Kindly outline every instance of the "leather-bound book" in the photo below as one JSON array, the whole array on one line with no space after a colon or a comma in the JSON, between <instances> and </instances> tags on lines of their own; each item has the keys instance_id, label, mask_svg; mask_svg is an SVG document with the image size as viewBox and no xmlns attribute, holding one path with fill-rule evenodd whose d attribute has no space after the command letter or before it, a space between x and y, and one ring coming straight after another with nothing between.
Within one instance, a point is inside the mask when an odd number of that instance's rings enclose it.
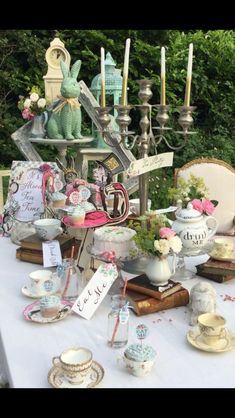
<instances>
[{"instance_id":1,"label":"leather-bound book","mask_svg":"<svg viewBox=\"0 0 235 418\"><path fill-rule=\"evenodd\" d=\"M129 290L126 291L126 297L133 309L137 316L145 315L177 307L187 305L189 302L189 292L183 288L177 292L167 297L162 300L160 300Z\"/></svg>"},{"instance_id":2,"label":"leather-bound book","mask_svg":"<svg viewBox=\"0 0 235 418\"><path fill-rule=\"evenodd\" d=\"M201 274L198 272L213 273L211 274L226 275L231 275L235 276L235 263L228 261L221 261L213 260L211 257L209 260L204 263L200 264L196 266L198 274Z\"/></svg>"},{"instance_id":3,"label":"leather-bound book","mask_svg":"<svg viewBox=\"0 0 235 418\"><path fill-rule=\"evenodd\" d=\"M225 275L221 274L209 273L202 271L199 269L196 274L202 277L204 277L210 280L214 281L218 283L223 283L230 280L235 279L235 276L233 275Z\"/></svg>"},{"instance_id":4,"label":"leather-bound book","mask_svg":"<svg viewBox=\"0 0 235 418\"><path fill-rule=\"evenodd\" d=\"M16 251L16 258L20 260L43 265L43 252L41 247L41 249L30 248L26 248L21 246ZM76 258L77 257L81 241L76 240L75 238L67 237L67 239L62 241L59 239L62 258L69 258L71 255L71 251L73 245L74 247L74 258ZM42 243L41 246L42 247Z\"/></svg>"},{"instance_id":5,"label":"leather-bound book","mask_svg":"<svg viewBox=\"0 0 235 418\"><path fill-rule=\"evenodd\" d=\"M24 248L32 250L38 250L42 251L42 243L43 241L35 234L34 234L20 241L20 244L21 248ZM68 246L72 243L74 243L74 238L67 234L62 234L58 236L54 239L59 241L61 247Z\"/></svg>"},{"instance_id":6,"label":"leather-bound book","mask_svg":"<svg viewBox=\"0 0 235 418\"><path fill-rule=\"evenodd\" d=\"M147 274L143 274L128 280L127 285L127 289L133 290L139 293L147 295L157 299L161 300L170 295L176 292L181 289L182 289L182 287L181 283L172 281L173 280L169 280L167 285L165 286L155 286L150 283L150 281L146 275Z\"/></svg>"}]
</instances>

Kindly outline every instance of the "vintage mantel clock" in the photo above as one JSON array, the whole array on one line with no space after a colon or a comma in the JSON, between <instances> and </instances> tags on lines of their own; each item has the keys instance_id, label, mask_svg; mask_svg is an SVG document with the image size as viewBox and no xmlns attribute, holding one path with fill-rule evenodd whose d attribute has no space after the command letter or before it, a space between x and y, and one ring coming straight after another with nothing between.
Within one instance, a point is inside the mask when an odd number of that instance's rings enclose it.
<instances>
[{"instance_id":1,"label":"vintage mantel clock","mask_svg":"<svg viewBox=\"0 0 235 418\"><path fill-rule=\"evenodd\" d=\"M71 59L69 52L65 49L64 45L59 38L55 38L50 44L50 46L47 50L45 56L48 65L48 69L47 74L43 76L45 85L45 94L47 98L51 101L56 100L58 95L60 95L60 90L61 84L63 77L60 66L60 61L63 60L69 68Z\"/></svg>"}]
</instances>

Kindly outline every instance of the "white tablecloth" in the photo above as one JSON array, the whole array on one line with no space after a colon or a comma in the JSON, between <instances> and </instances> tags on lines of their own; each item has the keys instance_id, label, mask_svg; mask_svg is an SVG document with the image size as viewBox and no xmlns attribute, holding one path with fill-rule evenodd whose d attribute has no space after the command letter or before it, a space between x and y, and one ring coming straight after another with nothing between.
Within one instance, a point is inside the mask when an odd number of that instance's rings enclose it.
<instances>
[{"instance_id":1,"label":"white tablecloth","mask_svg":"<svg viewBox=\"0 0 235 418\"><path fill-rule=\"evenodd\" d=\"M189 313L187 307L180 307L162 312L140 317L131 312L130 317L130 328L128 344L137 342L135 334L135 327L140 323L145 323L149 328L149 336L145 342L151 344L157 351L156 363L150 375L142 378L138 378L129 374L121 359L124 349L112 349L107 344L107 318L110 307L110 295L107 296L92 318L88 321L73 313L63 320L52 324L40 324L26 321L22 314L24 307L34 301L21 294L21 287L27 283L28 273L42 267L17 260L15 256L17 247L7 238L0 238L1 251L0 259L0 365L8 380L11 388L46 388L50 386L47 380L47 375L52 365L52 357L58 355L65 349L71 346L83 346L92 350L94 359L104 367L105 375L98 388L156 388L235 387L234 362L235 350L223 353L211 353L200 351L193 347L187 342L186 334L189 329ZM229 328L235 332L235 302L223 300L226 293L235 296L235 280L222 284L211 282L217 291L218 312L226 317ZM192 268L193 263L197 264L206 260L209 256L186 258L186 264ZM200 279L196 278L184 282L184 286L189 289Z\"/></svg>"}]
</instances>

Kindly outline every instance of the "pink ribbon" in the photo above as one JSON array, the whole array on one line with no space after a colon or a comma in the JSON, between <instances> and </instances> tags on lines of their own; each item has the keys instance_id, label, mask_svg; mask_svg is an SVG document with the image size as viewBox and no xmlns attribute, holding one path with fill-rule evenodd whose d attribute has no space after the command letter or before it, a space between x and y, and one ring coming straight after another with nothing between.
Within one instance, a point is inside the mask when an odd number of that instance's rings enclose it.
<instances>
[{"instance_id":1,"label":"pink ribbon","mask_svg":"<svg viewBox=\"0 0 235 418\"><path fill-rule=\"evenodd\" d=\"M45 206L46 204L46 188L47 182L50 177L52 177L53 182L52 187L52 192L54 192L55 191L54 186L54 182L55 174L51 167L47 164L42 164L44 165L40 166L40 170L43 172L42 183L42 192L43 202Z\"/></svg>"}]
</instances>

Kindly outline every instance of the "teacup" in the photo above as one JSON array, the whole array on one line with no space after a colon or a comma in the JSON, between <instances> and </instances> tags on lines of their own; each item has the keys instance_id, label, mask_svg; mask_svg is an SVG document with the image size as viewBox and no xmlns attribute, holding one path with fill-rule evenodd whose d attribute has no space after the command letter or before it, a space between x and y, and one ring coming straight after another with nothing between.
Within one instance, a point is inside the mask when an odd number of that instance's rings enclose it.
<instances>
[{"instance_id":1,"label":"teacup","mask_svg":"<svg viewBox=\"0 0 235 418\"><path fill-rule=\"evenodd\" d=\"M52 361L55 366L60 367L64 373L65 378L72 384L81 384L84 380L86 376L91 369L93 356L91 351L89 349L81 347L76 348L69 348L62 352L60 356L54 357Z\"/></svg>"},{"instance_id":2,"label":"teacup","mask_svg":"<svg viewBox=\"0 0 235 418\"><path fill-rule=\"evenodd\" d=\"M225 329L226 322L225 318L217 314L209 313L204 313L206 314L199 315L198 318L198 322L199 328L203 341L208 345L214 345L219 342L218 341L226 336L226 327Z\"/></svg>"},{"instance_id":3,"label":"teacup","mask_svg":"<svg viewBox=\"0 0 235 418\"><path fill-rule=\"evenodd\" d=\"M36 230L36 233L41 239L46 240L53 240L55 237L63 232L63 230L60 225L61 225L61 221L58 219L53 219L47 218L49 219L41 219L34 221L34 226Z\"/></svg>"},{"instance_id":4,"label":"teacup","mask_svg":"<svg viewBox=\"0 0 235 418\"><path fill-rule=\"evenodd\" d=\"M136 199L130 199L129 202L130 206L130 210L134 215L139 216L140 214L140 199L138 198ZM151 201L152 200L148 199L147 206L147 210L150 211L151 207Z\"/></svg>"},{"instance_id":5,"label":"teacup","mask_svg":"<svg viewBox=\"0 0 235 418\"><path fill-rule=\"evenodd\" d=\"M213 253L218 256L221 257L228 257L232 256L234 248L234 244L232 239L222 238L215 238L214 241Z\"/></svg>"},{"instance_id":6,"label":"teacup","mask_svg":"<svg viewBox=\"0 0 235 418\"><path fill-rule=\"evenodd\" d=\"M29 286L32 293L36 296L44 295L46 294L50 294L57 291L57 290L59 286L59 281L56 281L54 278L55 275L49 270L38 270L34 271L29 274L30 282Z\"/></svg>"}]
</instances>

